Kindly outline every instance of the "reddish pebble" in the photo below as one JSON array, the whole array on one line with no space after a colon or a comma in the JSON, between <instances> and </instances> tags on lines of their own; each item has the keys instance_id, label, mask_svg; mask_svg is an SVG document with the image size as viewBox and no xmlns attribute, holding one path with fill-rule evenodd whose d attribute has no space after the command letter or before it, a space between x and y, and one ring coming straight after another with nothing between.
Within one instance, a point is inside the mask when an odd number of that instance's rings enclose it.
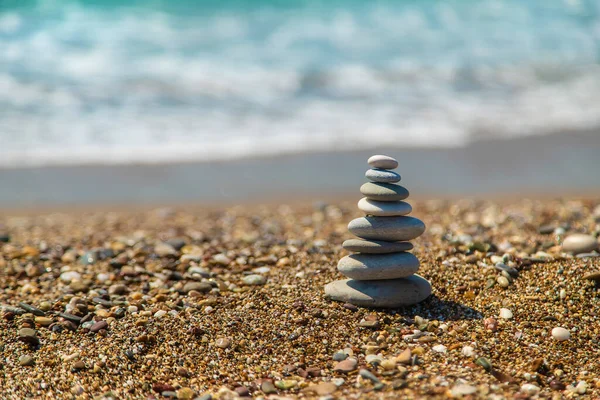
<instances>
[{"instance_id":1,"label":"reddish pebble","mask_svg":"<svg viewBox=\"0 0 600 400\"><path fill-rule=\"evenodd\" d=\"M95 323L90 327L90 331L93 332L99 332L99 331L107 328L108 327L108 323L106 321L102 320Z\"/></svg>"}]
</instances>

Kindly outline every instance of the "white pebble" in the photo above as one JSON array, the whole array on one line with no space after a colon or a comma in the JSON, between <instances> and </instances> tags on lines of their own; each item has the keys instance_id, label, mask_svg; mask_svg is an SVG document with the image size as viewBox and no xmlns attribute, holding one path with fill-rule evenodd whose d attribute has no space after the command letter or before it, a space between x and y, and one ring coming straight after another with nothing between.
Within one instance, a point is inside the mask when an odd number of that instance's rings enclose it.
<instances>
[{"instance_id":1,"label":"white pebble","mask_svg":"<svg viewBox=\"0 0 600 400\"><path fill-rule=\"evenodd\" d=\"M81 275L77 272L75 271L69 271L61 273L60 278L63 282L69 283L73 281L77 281L81 279Z\"/></svg>"},{"instance_id":2,"label":"white pebble","mask_svg":"<svg viewBox=\"0 0 600 400\"><path fill-rule=\"evenodd\" d=\"M587 383L584 381L579 381L575 388L575 391L579 394L585 394L587 390Z\"/></svg>"},{"instance_id":3,"label":"white pebble","mask_svg":"<svg viewBox=\"0 0 600 400\"><path fill-rule=\"evenodd\" d=\"M159 318L159 319L163 317L167 314L167 311L163 310L158 310L160 311L157 311L154 315L155 318Z\"/></svg>"},{"instance_id":4,"label":"white pebble","mask_svg":"<svg viewBox=\"0 0 600 400\"><path fill-rule=\"evenodd\" d=\"M464 346L462 349L462 354L467 357L471 357L475 354L474 349L473 347L469 346Z\"/></svg>"},{"instance_id":5,"label":"white pebble","mask_svg":"<svg viewBox=\"0 0 600 400\"><path fill-rule=\"evenodd\" d=\"M536 394L540 391L540 388L537 386L536 385L527 383L528 384L523 384L521 387L521 391L526 394L532 396Z\"/></svg>"},{"instance_id":6,"label":"white pebble","mask_svg":"<svg viewBox=\"0 0 600 400\"><path fill-rule=\"evenodd\" d=\"M451 393L452 397L459 397L471 395L476 393L478 389L474 386L466 384L461 383L456 385L451 389Z\"/></svg>"},{"instance_id":7,"label":"white pebble","mask_svg":"<svg viewBox=\"0 0 600 400\"><path fill-rule=\"evenodd\" d=\"M445 345L439 344L440 345L433 346L432 349L434 352L441 353L446 353L447 349Z\"/></svg>"},{"instance_id":8,"label":"white pebble","mask_svg":"<svg viewBox=\"0 0 600 400\"><path fill-rule=\"evenodd\" d=\"M499 314L500 318L508 320L513 318L513 314L512 311L506 308L501 308Z\"/></svg>"},{"instance_id":9,"label":"white pebble","mask_svg":"<svg viewBox=\"0 0 600 400\"><path fill-rule=\"evenodd\" d=\"M128 306L127 311L130 313L137 313L138 309L138 307L136 306Z\"/></svg>"},{"instance_id":10,"label":"white pebble","mask_svg":"<svg viewBox=\"0 0 600 400\"><path fill-rule=\"evenodd\" d=\"M242 280L245 285L263 285L266 283L267 279L265 276L257 274L253 274L243 277Z\"/></svg>"},{"instance_id":11,"label":"white pebble","mask_svg":"<svg viewBox=\"0 0 600 400\"><path fill-rule=\"evenodd\" d=\"M570 337L570 332L566 329L562 327L556 327L554 328L553 328L551 333L553 338L559 341L564 341L569 339Z\"/></svg>"},{"instance_id":12,"label":"white pebble","mask_svg":"<svg viewBox=\"0 0 600 400\"><path fill-rule=\"evenodd\" d=\"M565 299L567 295L567 293L565 289L561 289L559 295L560 299Z\"/></svg>"},{"instance_id":13,"label":"white pebble","mask_svg":"<svg viewBox=\"0 0 600 400\"><path fill-rule=\"evenodd\" d=\"M100 282L104 282L110 279L110 276L108 274L104 273L99 273L98 275L97 273L96 279Z\"/></svg>"}]
</instances>

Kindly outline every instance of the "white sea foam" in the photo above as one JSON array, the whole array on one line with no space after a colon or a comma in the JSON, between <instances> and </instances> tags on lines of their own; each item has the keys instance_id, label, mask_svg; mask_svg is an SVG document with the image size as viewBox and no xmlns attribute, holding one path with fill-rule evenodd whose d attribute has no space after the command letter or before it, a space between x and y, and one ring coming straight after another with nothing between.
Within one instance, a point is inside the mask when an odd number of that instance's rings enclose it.
<instances>
[{"instance_id":1,"label":"white sea foam","mask_svg":"<svg viewBox=\"0 0 600 400\"><path fill-rule=\"evenodd\" d=\"M343 150L389 146L461 146L479 137L537 135L600 127L600 68L597 61L600 38L600 18L585 17L600 14L600 2L552 4L544 1L509 1L510 5L491 0L472 2L359 3L346 7L283 9L256 7L244 13L227 9L205 14L185 15L135 9L101 10L68 2L27 12L13 10L0 16L0 167L60 164L110 163L149 163L246 157L298 152Z\"/></svg>"}]
</instances>

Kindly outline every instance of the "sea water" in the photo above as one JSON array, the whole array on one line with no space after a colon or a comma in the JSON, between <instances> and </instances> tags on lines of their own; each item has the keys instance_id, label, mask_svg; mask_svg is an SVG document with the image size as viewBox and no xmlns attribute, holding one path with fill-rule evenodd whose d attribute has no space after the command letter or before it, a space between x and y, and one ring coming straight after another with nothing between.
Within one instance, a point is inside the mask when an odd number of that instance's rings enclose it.
<instances>
[{"instance_id":1,"label":"sea water","mask_svg":"<svg viewBox=\"0 0 600 400\"><path fill-rule=\"evenodd\" d=\"M378 147L461 146L480 138L538 135L596 129L600 126L600 0L269 0L146 0L142 1L0 0L0 167L79 164L155 163L188 160L202 160Z\"/></svg>"}]
</instances>

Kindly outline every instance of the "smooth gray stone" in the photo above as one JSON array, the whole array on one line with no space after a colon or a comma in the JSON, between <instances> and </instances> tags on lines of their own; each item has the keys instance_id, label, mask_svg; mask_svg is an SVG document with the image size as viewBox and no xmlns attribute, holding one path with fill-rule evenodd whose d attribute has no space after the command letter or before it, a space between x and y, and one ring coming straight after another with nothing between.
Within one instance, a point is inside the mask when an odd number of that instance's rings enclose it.
<instances>
[{"instance_id":1,"label":"smooth gray stone","mask_svg":"<svg viewBox=\"0 0 600 400\"><path fill-rule=\"evenodd\" d=\"M411 250L414 248L411 242L391 242L372 240L350 239L343 242L342 247L348 251L364 253L377 254L393 253Z\"/></svg>"},{"instance_id":2,"label":"smooth gray stone","mask_svg":"<svg viewBox=\"0 0 600 400\"><path fill-rule=\"evenodd\" d=\"M388 280L380 280L360 281L348 279L335 281L330 283L325 286L325 295L327 299L353 304L357 306L369 307L393 308L411 305L421 302L431 295L431 284L419 275L413 275L407 278Z\"/></svg>"},{"instance_id":3,"label":"smooth gray stone","mask_svg":"<svg viewBox=\"0 0 600 400\"><path fill-rule=\"evenodd\" d=\"M370 200L393 202L406 199L409 195L409 193L407 189L400 185L388 183L383 183L367 182L360 187L360 192Z\"/></svg>"},{"instance_id":4,"label":"smooth gray stone","mask_svg":"<svg viewBox=\"0 0 600 400\"><path fill-rule=\"evenodd\" d=\"M425 230L425 226L423 222L416 218L407 216L389 217L381 217L369 216L354 219L348 225L348 230L353 234L361 238L366 239L389 241L405 241L413 239L421 235Z\"/></svg>"},{"instance_id":5,"label":"smooth gray stone","mask_svg":"<svg viewBox=\"0 0 600 400\"><path fill-rule=\"evenodd\" d=\"M373 155L368 160L368 164L374 168L390 170L398 167L398 161L391 157L383 155Z\"/></svg>"},{"instance_id":6,"label":"smooth gray stone","mask_svg":"<svg viewBox=\"0 0 600 400\"><path fill-rule=\"evenodd\" d=\"M562 247L563 251L574 254L587 253L594 251L598 248L598 243L597 238L591 235L583 234L573 234L566 237L563 242Z\"/></svg>"},{"instance_id":7,"label":"smooth gray stone","mask_svg":"<svg viewBox=\"0 0 600 400\"><path fill-rule=\"evenodd\" d=\"M418 258L411 253L403 252L398 253L380 254L366 254L360 253L349 255L339 260L337 268L339 272L349 278L359 280L371 280L394 279L407 277L417 272L420 264Z\"/></svg>"},{"instance_id":8,"label":"smooth gray stone","mask_svg":"<svg viewBox=\"0 0 600 400\"><path fill-rule=\"evenodd\" d=\"M392 171L381 169L370 169L366 171L365 176L372 181L376 182L387 183L395 183L401 181L401 176L398 174Z\"/></svg>"},{"instance_id":9,"label":"smooth gray stone","mask_svg":"<svg viewBox=\"0 0 600 400\"><path fill-rule=\"evenodd\" d=\"M401 216L409 214L412 212L412 206L408 203L402 201L394 202L386 202L371 200L365 197L358 201L358 209L362 211L367 215L380 216Z\"/></svg>"}]
</instances>

